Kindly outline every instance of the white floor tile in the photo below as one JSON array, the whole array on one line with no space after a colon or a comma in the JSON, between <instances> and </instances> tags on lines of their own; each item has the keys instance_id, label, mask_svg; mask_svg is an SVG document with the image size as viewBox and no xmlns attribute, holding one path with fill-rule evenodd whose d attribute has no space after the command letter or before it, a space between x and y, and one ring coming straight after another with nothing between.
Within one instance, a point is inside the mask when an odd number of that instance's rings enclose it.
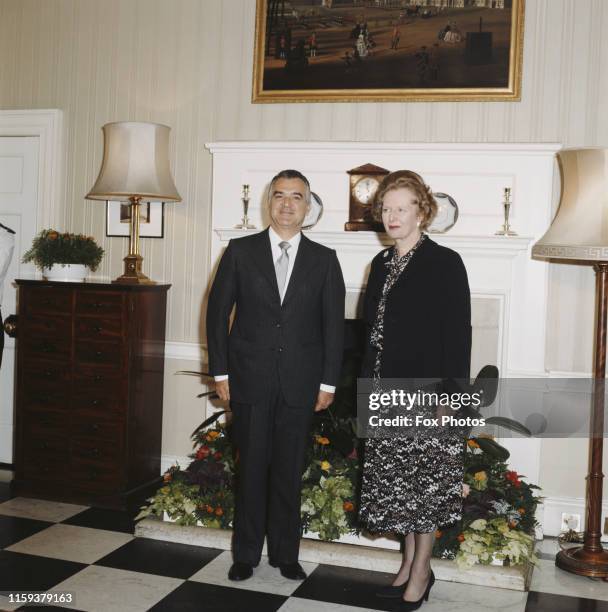
<instances>
[{"instance_id":1,"label":"white floor tile","mask_svg":"<svg viewBox=\"0 0 608 612\"><path fill-rule=\"evenodd\" d=\"M87 506L50 501L31 498L20 497L16 497L0 504L0 514L20 517L52 522L59 522L67 519L87 509Z\"/></svg>"},{"instance_id":2,"label":"white floor tile","mask_svg":"<svg viewBox=\"0 0 608 612\"><path fill-rule=\"evenodd\" d=\"M93 563L123 545L132 540L134 536L124 533L63 524L55 524L5 549L9 551L41 556L83 563Z\"/></svg>"},{"instance_id":3,"label":"white floor tile","mask_svg":"<svg viewBox=\"0 0 608 612\"><path fill-rule=\"evenodd\" d=\"M9 612L15 610L23 605L22 603L11 603L8 597L2 596L0 594L0 611L4 612L5 611Z\"/></svg>"},{"instance_id":4,"label":"white floor tile","mask_svg":"<svg viewBox=\"0 0 608 612\"><path fill-rule=\"evenodd\" d=\"M73 608L87 612L143 612L149 609L182 584L183 580L99 566L89 566L56 586L48 592L70 591L74 593L74 601L71 605L61 604L65 607Z\"/></svg>"},{"instance_id":5,"label":"white floor tile","mask_svg":"<svg viewBox=\"0 0 608 612\"><path fill-rule=\"evenodd\" d=\"M311 600L302 598L291 597L280 607L279 612L376 612L376 610L372 609L331 603Z\"/></svg>"},{"instance_id":6,"label":"white floor tile","mask_svg":"<svg viewBox=\"0 0 608 612\"><path fill-rule=\"evenodd\" d=\"M567 572L556 567L554 562L541 559L537 568L535 568L532 578L530 590L599 600L608 601L608 584L604 581L580 576Z\"/></svg>"},{"instance_id":7,"label":"white floor tile","mask_svg":"<svg viewBox=\"0 0 608 612\"><path fill-rule=\"evenodd\" d=\"M287 596L294 592L303 582L290 580L281 576L279 569L271 567L267 562L267 558L263 557L258 567L253 569L253 576L247 580L240 582L230 581L227 576L229 569L233 562L231 552L227 550L209 563L190 578L190 580L235 588L239 588ZM301 562L302 567L308 575L318 566L313 563Z\"/></svg>"},{"instance_id":8,"label":"white floor tile","mask_svg":"<svg viewBox=\"0 0 608 612\"><path fill-rule=\"evenodd\" d=\"M524 612L527 598L526 592L497 588L484 587L443 581L436 581L431 591L429 599L424 606L425 612L488 612L494 610L508 612Z\"/></svg>"}]
</instances>

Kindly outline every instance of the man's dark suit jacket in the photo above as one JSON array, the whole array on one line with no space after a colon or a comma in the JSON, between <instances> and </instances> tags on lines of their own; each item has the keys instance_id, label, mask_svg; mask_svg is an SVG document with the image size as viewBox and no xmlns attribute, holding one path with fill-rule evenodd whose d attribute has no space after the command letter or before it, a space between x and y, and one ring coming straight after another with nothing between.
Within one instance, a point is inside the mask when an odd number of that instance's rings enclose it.
<instances>
[{"instance_id":1,"label":"man's dark suit jacket","mask_svg":"<svg viewBox=\"0 0 608 612\"><path fill-rule=\"evenodd\" d=\"M268 392L268 381L274 380L277 370L283 396L289 405L313 407L321 383L336 386L341 369L344 326L344 282L335 251L314 242L302 235L286 293L281 305L268 230L230 241L221 259L209 299L207 317L207 335L211 375L229 374L231 400L252 405L265 400ZM232 327L228 333L229 318L235 304L236 311Z\"/></svg>"}]
</instances>

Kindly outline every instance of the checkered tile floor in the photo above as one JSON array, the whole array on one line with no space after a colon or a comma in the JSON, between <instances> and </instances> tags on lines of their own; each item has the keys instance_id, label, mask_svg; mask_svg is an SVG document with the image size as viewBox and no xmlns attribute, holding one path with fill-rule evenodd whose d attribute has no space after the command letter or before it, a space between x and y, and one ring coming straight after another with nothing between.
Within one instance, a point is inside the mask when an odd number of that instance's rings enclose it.
<instances>
[{"instance_id":1,"label":"checkered tile floor","mask_svg":"<svg viewBox=\"0 0 608 612\"><path fill-rule=\"evenodd\" d=\"M309 577L302 583L284 579L263 560L251 579L243 583L231 583L226 576L231 561L230 552L133 537L133 514L10 496L8 484L0 483L0 591L68 591L74 594L74 600L69 609L106 612L166 611L239 612L358 612L393 609L393 603L386 604L374 596L375 589L389 581L389 574L307 563L302 563ZM421 607L422 612L485 612L492 610L515 612L549 611L554 612L608 612L608 583L574 576L554 568L551 541L544 541L540 569L535 570L531 593L526 593L437 581L428 603ZM0 610L44 609L11 604L7 597L0 597Z\"/></svg>"}]
</instances>

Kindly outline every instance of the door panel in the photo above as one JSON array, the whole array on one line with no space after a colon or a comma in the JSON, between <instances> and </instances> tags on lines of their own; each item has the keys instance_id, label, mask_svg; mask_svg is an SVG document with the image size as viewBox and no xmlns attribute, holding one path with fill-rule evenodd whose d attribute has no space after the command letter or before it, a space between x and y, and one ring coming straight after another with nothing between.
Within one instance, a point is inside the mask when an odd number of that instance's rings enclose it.
<instances>
[{"instance_id":1,"label":"door panel","mask_svg":"<svg viewBox=\"0 0 608 612\"><path fill-rule=\"evenodd\" d=\"M16 291L13 285L14 278L33 277L35 270L31 264L22 264L21 260L24 253L30 246L36 231L39 137L0 137L0 222L16 231L14 253L4 285L4 293L1 306L3 318L16 312ZM14 365L15 361L14 340L5 335L5 345L0 374L0 462L13 463L13 409Z\"/></svg>"}]
</instances>

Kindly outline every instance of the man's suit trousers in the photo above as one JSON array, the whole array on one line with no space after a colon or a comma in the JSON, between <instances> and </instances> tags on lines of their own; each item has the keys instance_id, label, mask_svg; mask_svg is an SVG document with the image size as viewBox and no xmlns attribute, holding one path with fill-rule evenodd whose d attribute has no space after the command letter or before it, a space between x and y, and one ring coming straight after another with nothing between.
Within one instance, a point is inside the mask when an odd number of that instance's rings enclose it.
<instances>
[{"instance_id":1,"label":"man's suit trousers","mask_svg":"<svg viewBox=\"0 0 608 612\"><path fill-rule=\"evenodd\" d=\"M266 533L269 561L280 564L295 563L298 559L301 532L300 505L302 477L313 411L313 405L292 406L287 404L281 393L278 376L276 372L269 386L271 390L265 401L252 405L231 402L234 440L238 450L236 512L233 548L234 560L255 566L259 563Z\"/></svg>"}]
</instances>

